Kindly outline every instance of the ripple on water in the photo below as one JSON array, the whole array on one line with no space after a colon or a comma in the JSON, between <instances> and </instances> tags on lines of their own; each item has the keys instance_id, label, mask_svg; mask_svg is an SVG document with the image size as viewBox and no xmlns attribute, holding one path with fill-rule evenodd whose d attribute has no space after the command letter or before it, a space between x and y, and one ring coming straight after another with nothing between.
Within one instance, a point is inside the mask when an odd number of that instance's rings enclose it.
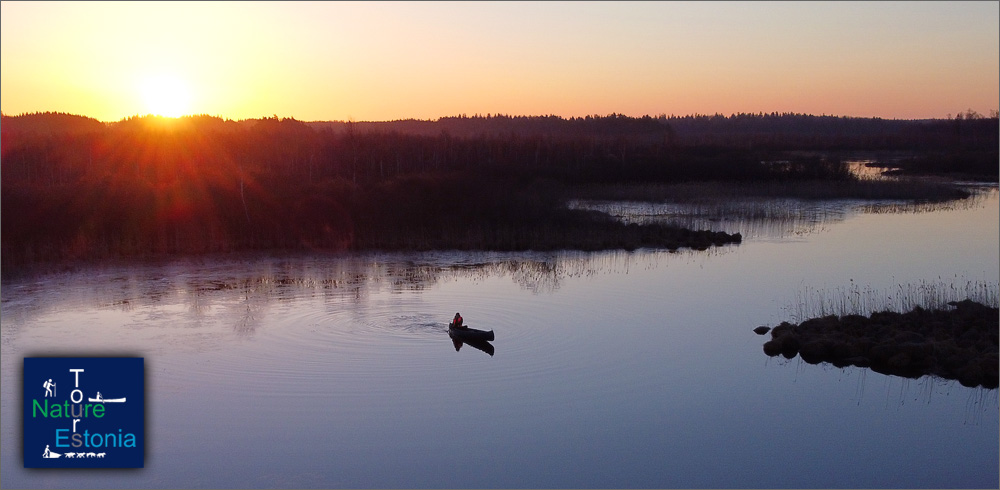
<instances>
[{"instance_id":1,"label":"ripple on water","mask_svg":"<svg viewBox=\"0 0 1000 490\"><path fill-rule=\"evenodd\" d=\"M471 327L497 331L497 340L493 342L498 354L494 359L468 345L456 352L447 332L447 322L453 313L443 305L472 304L467 290L454 293L388 293L373 295L359 303L350 298L318 297L305 292L257 312L259 325L246 343L219 353L210 361L190 366L199 378L212 380L219 389L244 385L249 378L265 396L324 396L329 393L359 393L466 390L480 387L484 382L501 383L530 379L541 373L551 376L571 370L573 363L566 362L579 342L565 326L547 325L544 318L529 318L503 300L479 299L473 312L465 313ZM528 295L525 306L551 308L550 299ZM477 376L459 376L453 372L473 372Z\"/></svg>"}]
</instances>

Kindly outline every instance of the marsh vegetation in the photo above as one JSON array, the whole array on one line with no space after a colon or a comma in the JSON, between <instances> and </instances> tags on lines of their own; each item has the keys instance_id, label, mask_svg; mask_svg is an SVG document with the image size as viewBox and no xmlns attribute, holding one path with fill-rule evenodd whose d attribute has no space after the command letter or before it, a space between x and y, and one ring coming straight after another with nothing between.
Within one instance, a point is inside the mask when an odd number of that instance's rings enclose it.
<instances>
[{"instance_id":1,"label":"marsh vegetation","mask_svg":"<svg viewBox=\"0 0 1000 490\"><path fill-rule=\"evenodd\" d=\"M861 289L855 285L829 294L814 292L803 295L795 306L799 323L783 322L772 329L760 327L754 331L762 335L770 332L771 339L763 345L764 354L792 359L797 355L808 364L830 363L838 367L857 366L884 374L913 378L929 375L948 380L957 380L966 387L998 388L1000 313L998 306L998 287L996 283L967 282L963 288L948 282L933 283L923 282L918 285L899 285L894 291L875 291L870 288Z\"/></svg>"},{"instance_id":2,"label":"marsh vegetation","mask_svg":"<svg viewBox=\"0 0 1000 490\"><path fill-rule=\"evenodd\" d=\"M616 115L582 118L488 116L445 118L435 122L309 123L278 117L234 122L204 115L180 118L136 117L109 124L73 115L45 113L2 117L2 265L6 269L33 262L259 250L512 250L676 248L701 248L741 242L740 234L659 222L625 223L598 211L565 205L575 199L732 201L737 198L948 200L968 195L952 186L897 179L870 181L853 176L844 155L850 150L929 152L949 156L952 170L961 169L969 152L996 157L996 118L963 119L958 127L954 122L906 122L806 116L791 114L639 118ZM756 212L729 207L727 213Z\"/></svg>"}]
</instances>

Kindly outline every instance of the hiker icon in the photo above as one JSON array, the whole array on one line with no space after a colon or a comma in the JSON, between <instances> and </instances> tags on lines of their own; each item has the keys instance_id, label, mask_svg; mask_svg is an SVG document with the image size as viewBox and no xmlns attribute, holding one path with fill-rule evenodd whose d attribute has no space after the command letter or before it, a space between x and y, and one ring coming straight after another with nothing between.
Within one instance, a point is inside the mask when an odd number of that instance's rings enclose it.
<instances>
[{"instance_id":1,"label":"hiker icon","mask_svg":"<svg viewBox=\"0 0 1000 490\"><path fill-rule=\"evenodd\" d=\"M48 379L43 385L45 389L45 397L54 397L55 393L56 383L53 382L52 379Z\"/></svg>"}]
</instances>

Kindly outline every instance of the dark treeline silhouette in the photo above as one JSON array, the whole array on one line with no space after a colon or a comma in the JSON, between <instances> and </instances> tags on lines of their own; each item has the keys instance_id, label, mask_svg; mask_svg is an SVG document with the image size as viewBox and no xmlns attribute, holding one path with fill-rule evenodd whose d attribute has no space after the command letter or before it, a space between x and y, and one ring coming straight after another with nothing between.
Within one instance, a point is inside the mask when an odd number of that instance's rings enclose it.
<instances>
[{"instance_id":1,"label":"dark treeline silhouette","mask_svg":"<svg viewBox=\"0 0 1000 490\"><path fill-rule=\"evenodd\" d=\"M310 123L279 117L234 121L205 115L173 119L148 116L107 123L68 114L44 113L1 117L2 145L0 202L3 264L6 268L30 261L264 249L310 248L323 249L549 249L568 248L705 247L739 240L739 236L655 226L626 226L602 214L563 207L565 185L700 181L843 180L851 178L841 161L815 156L790 156L766 145L747 149L725 143L691 145L668 118L610 116L572 119L498 116L443 118L436 132L406 130L406 125L423 126L426 122L362 123ZM962 151L996 151L996 119L962 118L957 131L954 121L931 122L946 128ZM992 146L980 126L993 126ZM972 147L967 134L977 135Z\"/></svg>"},{"instance_id":2,"label":"dark treeline silhouette","mask_svg":"<svg viewBox=\"0 0 1000 490\"><path fill-rule=\"evenodd\" d=\"M950 119L908 120L895 120L786 113L715 115L673 116L660 118L672 127L679 141L692 146L723 146L739 148L759 148L793 150L857 150L952 151L958 149L983 149L996 148L998 141L997 117L986 118L970 110Z\"/></svg>"},{"instance_id":3,"label":"dark treeline silhouette","mask_svg":"<svg viewBox=\"0 0 1000 490\"><path fill-rule=\"evenodd\" d=\"M412 119L378 122L313 122L307 124L318 129L330 129L336 132L344 132L351 128L366 132L395 132L412 135L435 136L443 133L454 137L471 138L506 136L542 136L550 138L589 138L606 139L626 136L632 139L656 142L671 138L669 125L651 117L633 118L617 114L566 119L555 115L543 116L513 116L501 114L447 117L434 120L420 120Z\"/></svg>"},{"instance_id":4,"label":"dark treeline silhouette","mask_svg":"<svg viewBox=\"0 0 1000 490\"><path fill-rule=\"evenodd\" d=\"M611 139L626 136L635 141L668 143L676 146L723 147L739 149L783 150L946 150L996 147L998 140L997 116L985 117L970 109L947 119L904 120L781 113L740 113L729 115L646 116L635 118L617 114L568 118L553 116L511 116L502 114L449 117L432 120L402 120L382 122L315 122L307 124L315 128L344 132L350 127L366 132L375 131L434 136L444 133L465 138L514 135L521 136L543 136L553 138L582 138Z\"/></svg>"}]
</instances>

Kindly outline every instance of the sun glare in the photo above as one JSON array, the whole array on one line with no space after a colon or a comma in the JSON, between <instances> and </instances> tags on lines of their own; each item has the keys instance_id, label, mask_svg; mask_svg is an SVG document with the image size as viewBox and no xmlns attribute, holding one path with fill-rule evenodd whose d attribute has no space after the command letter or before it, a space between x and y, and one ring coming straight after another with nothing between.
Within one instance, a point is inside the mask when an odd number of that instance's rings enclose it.
<instances>
[{"instance_id":1,"label":"sun glare","mask_svg":"<svg viewBox=\"0 0 1000 490\"><path fill-rule=\"evenodd\" d=\"M149 76L142 80L140 88L142 99L147 113L168 117L177 117L190 114L190 91L184 80L172 74L158 74Z\"/></svg>"}]
</instances>

